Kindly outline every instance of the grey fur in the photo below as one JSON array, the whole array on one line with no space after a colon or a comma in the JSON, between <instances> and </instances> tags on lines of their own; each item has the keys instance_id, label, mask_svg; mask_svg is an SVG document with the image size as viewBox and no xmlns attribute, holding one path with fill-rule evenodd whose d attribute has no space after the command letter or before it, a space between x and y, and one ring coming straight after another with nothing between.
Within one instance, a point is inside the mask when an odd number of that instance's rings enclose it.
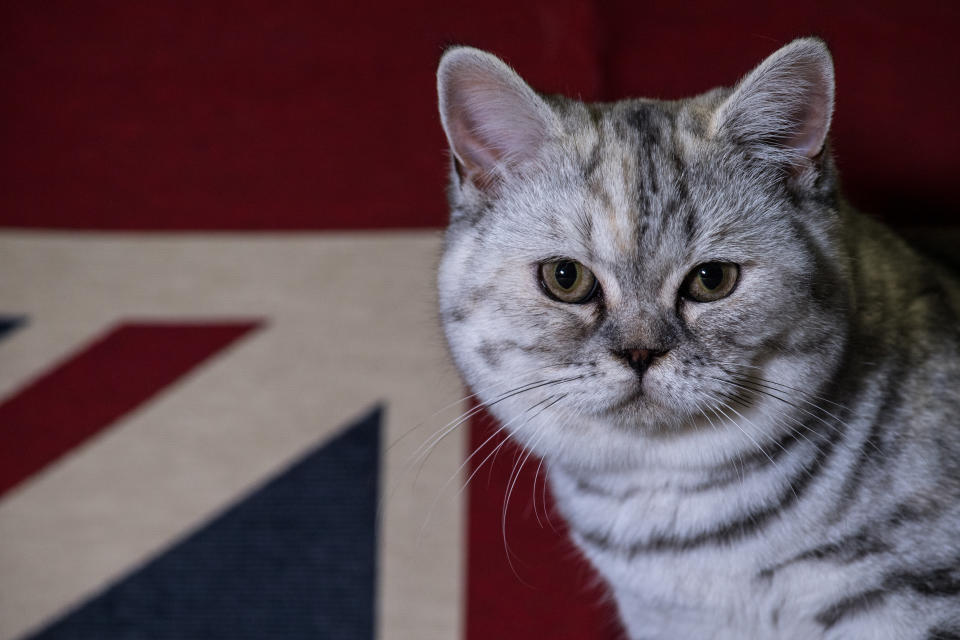
<instances>
[{"instance_id":1,"label":"grey fur","mask_svg":"<svg viewBox=\"0 0 960 640\"><path fill-rule=\"evenodd\" d=\"M577 543L609 583L630 638L952 638L960 622L960 290L956 276L921 257L885 227L851 209L840 195L827 135L834 102L832 60L823 42L801 38L773 54L733 89L716 89L686 100L667 102L637 99L598 105L534 93L508 66L489 54L464 47L448 50L438 70L442 120L453 152L450 189L451 219L439 275L440 309L452 354L466 381L517 439L546 460L552 489ZM583 305L551 300L538 285L538 265L559 258L578 260L597 274L603 293ZM730 296L705 304L678 295L690 269L706 262L738 263L741 277ZM658 355L640 376L622 358L632 348Z\"/></svg>"}]
</instances>

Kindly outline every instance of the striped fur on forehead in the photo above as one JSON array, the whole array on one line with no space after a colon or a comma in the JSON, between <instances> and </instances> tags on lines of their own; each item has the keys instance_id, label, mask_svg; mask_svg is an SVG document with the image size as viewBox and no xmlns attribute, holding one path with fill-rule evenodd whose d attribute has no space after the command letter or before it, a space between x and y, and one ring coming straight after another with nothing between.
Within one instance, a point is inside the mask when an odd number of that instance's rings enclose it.
<instances>
[{"instance_id":1,"label":"striped fur on forehead","mask_svg":"<svg viewBox=\"0 0 960 640\"><path fill-rule=\"evenodd\" d=\"M675 102L631 100L610 104L583 104L556 98L551 101L559 109L568 137L560 148L572 157L572 171L562 177L565 185L580 189L582 202L548 219L552 229L562 229L564 237L578 236L582 241L586 260L622 273L633 268L637 282L664 277L670 270L712 251L722 251L717 245L729 240L738 241L759 235L767 243L789 224L787 220L766 220L766 213L783 207L783 190L767 171L726 150L714 148L705 136L709 110L722 96L722 92L713 92L692 100Z\"/></svg>"},{"instance_id":2,"label":"striped fur on forehead","mask_svg":"<svg viewBox=\"0 0 960 640\"><path fill-rule=\"evenodd\" d=\"M653 102L638 102L630 104L618 104L607 109L601 118L594 119L599 132L596 153L601 158L592 174L583 176L588 188L596 195L600 207L593 212L597 244L611 249L615 256L600 254L607 260L637 260L645 246L654 241L675 216L680 203L685 199L681 174L676 170L679 163L671 162L679 153L673 141L674 118L671 111Z\"/></svg>"}]
</instances>

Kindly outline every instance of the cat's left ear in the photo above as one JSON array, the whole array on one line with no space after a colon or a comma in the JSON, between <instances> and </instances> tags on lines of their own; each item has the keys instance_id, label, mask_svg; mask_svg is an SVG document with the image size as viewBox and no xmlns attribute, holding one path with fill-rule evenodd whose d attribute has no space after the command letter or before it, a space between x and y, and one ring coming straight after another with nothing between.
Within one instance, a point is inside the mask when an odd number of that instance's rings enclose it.
<instances>
[{"instance_id":1,"label":"cat's left ear","mask_svg":"<svg viewBox=\"0 0 960 640\"><path fill-rule=\"evenodd\" d=\"M795 40L772 54L742 80L713 116L711 124L712 135L750 148L755 155L800 171L811 166L824 148L832 116L834 103L834 73L831 55L824 42L816 37Z\"/></svg>"},{"instance_id":2,"label":"cat's left ear","mask_svg":"<svg viewBox=\"0 0 960 640\"><path fill-rule=\"evenodd\" d=\"M455 47L444 53L438 69L438 91L440 116L462 185L469 185L488 195L495 192L498 181L506 172L537 159L544 143L560 131L559 120L542 98L538 95L505 63L491 54L468 47Z\"/></svg>"}]
</instances>

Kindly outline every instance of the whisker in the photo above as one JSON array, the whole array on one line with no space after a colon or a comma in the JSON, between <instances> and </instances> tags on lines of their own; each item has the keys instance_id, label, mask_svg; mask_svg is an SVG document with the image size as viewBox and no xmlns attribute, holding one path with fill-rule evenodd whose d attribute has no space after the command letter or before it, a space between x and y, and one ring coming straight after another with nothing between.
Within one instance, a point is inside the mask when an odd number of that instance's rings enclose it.
<instances>
[{"instance_id":1,"label":"whisker","mask_svg":"<svg viewBox=\"0 0 960 640\"><path fill-rule=\"evenodd\" d=\"M567 361L538 367L518 374L513 379L500 381L479 389L448 404L432 413L427 419L431 419L451 408L463 402L476 398L482 394L493 389L511 384L515 384L517 377L524 377L545 371L546 370L558 367L581 366L586 363L580 362L571 362ZM421 422L409 429L393 441L386 449L388 451L414 431L422 427L425 421ZM420 445L411 455L415 455L426 442ZM442 430L442 428L432 434L431 438Z\"/></svg>"},{"instance_id":2,"label":"whisker","mask_svg":"<svg viewBox=\"0 0 960 640\"><path fill-rule=\"evenodd\" d=\"M784 420L790 420L800 428L811 433L815 433L815 431L801 421L794 417L788 415L773 418L775 426L787 429L789 433L794 434L812 446L819 454L823 451L820 445L809 438L800 430L783 421ZM723 393L724 397L728 397L726 393Z\"/></svg>"},{"instance_id":3,"label":"whisker","mask_svg":"<svg viewBox=\"0 0 960 640\"><path fill-rule=\"evenodd\" d=\"M539 516L539 511L537 507L537 481L540 477L543 464L543 458L541 455L537 467L534 472L531 496L535 518L539 527L543 529L543 523ZM545 476L542 480L544 495L543 505L545 517L547 509L545 493L547 480Z\"/></svg>"},{"instance_id":4,"label":"whisker","mask_svg":"<svg viewBox=\"0 0 960 640\"><path fill-rule=\"evenodd\" d=\"M754 422L738 411L728 403L724 402L720 403L727 409L728 409L744 420L755 429L761 431ZM745 431L741 429L748 438L756 445L758 449L771 463L775 465L775 461L773 459L759 443ZM786 453L786 449L779 443L774 440L774 443L782 450Z\"/></svg>"},{"instance_id":5,"label":"whisker","mask_svg":"<svg viewBox=\"0 0 960 640\"><path fill-rule=\"evenodd\" d=\"M480 462L475 469L467 479L459 491L458 495L464 491L476 475L488 460L496 454L499 450L507 441L505 438L501 443ZM517 429L518 431L524 428L530 421L534 419L544 411L548 409L559 401L564 396L561 396L548 405L541 408L536 414L532 416Z\"/></svg>"},{"instance_id":6,"label":"whisker","mask_svg":"<svg viewBox=\"0 0 960 640\"><path fill-rule=\"evenodd\" d=\"M426 444L421 446L418 450L426 447L418 458L414 460L413 464L417 463L421 457L425 460L431 450L458 427L466 421L483 410L522 393L547 386L578 380L589 376L591 374L580 374L580 375L550 380L542 380L520 386L504 393L491 402L479 405L469 410L440 430Z\"/></svg>"},{"instance_id":7,"label":"whisker","mask_svg":"<svg viewBox=\"0 0 960 640\"><path fill-rule=\"evenodd\" d=\"M851 411L848 407L842 404L836 402L828 398L811 393L809 391L797 388L778 381L771 380L751 373L742 373L738 374L734 372L723 370L729 375L738 375L742 377L747 377L762 382L780 387L783 389L799 393L805 396L831 404L842 410ZM738 363L722 362L717 363L723 369L724 366L731 366L764 371L763 367Z\"/></svg>"},{"instance_id":8,"label":"whisker","mask_svg":"<svg viewBox=\"0 0 960 640\"><path fill-rule=\"evenodd\" d=\"M523 412L520 413L501 425L488 437L470 453L454 473L445 482L437 492L432 505L421 527L421 532L425 528L437 504L450 484L456 478L460 476L464 469L477 454L481 451L493 440L502 433L514 422L524 417L525 414L551 400L557 396L557 393L533 405ZM465 486L455 495L460 496ZM481 462L477 469L484 464Z\"/></svg>"},{"instance_id":9,"label":"whisker","mask_svg":"<svg viewBox=\"0 0 960 640\"><path fill-rule=\"evenodd\" d=\"M731 420L732 423L746 435L757 448L768 460L775 469L778 469L778 466L774 459L767 452L754 438L735 421ZM728 404L724 402L720 402L724 407L735 413L756 429L757 427L755 423ZM779 442L774 441L785 453L786 449ZM790 485L795 497L800 499L792 485Z\"/></svg>"},{"instance_id":10,"label":"whisker","mask_svg":"<svg viewBox=\"0 0 960 640\"><path fill-rule=\"evenodd\" d=\"M744 474L743 476L745 464L744 463L739 448L735 451L741 467L733 466L737 471L738 477L742 485L745 483ZM718 433L723 433L720 429L707 414L702 408L698 406L697 409L710 424L713 429ZM715 411L713 415L716 415Z\"/></svg>"},{"instance_id":11,"label":"whisker","mask_svg":"<svg viewBox=\"0 0 960 640\"><path fill-rule=\"evenodd\" d=\"M433 435L408 456L400 473L401 478L407 476L416 465L417 469L413 482L415 487L418 481L421 471L429 456L442 440L467 421L488 407L525 392L544 387L577 380L599 374L591 373L563 377L555 379L542 379L520 385L502 393L489 403L485 405L477 405L462 413L441 428L435 431ZM395 481L389 492L378 500L377 511L377 519L381 522L387 503L392 499L399 487L399 482ZM526 373L536 373L553 367L583 364L582 363L561 363L540 368ZM499 383L486 388L489 389L506 383ZM465 397L475 397L477 392Z\"/></svg>"},{"instance_id":12,"label":"whisker","mask_svg":"<svg viewBox=\"0 0 960 640\"><path fill-rule=\"evenodd\" d=\"M757 387L748 380L739 379L739 381L727 380L720 378L714 377L714 379L757 393L776 399L792 407L817 420L825 426L837 433L841 433L840 426L850 428L849 424L837 416L817 405L801 398L801 400L821 411L836 421L839 425L830 423L821 416L814 413L777 394L765 389ZM883 456L887 455L873 442L867 439L866 444L872 447L879 455Z\"/></svg>"},{"instance_id":13,"label":"whisker","mask_svg":"<svg viewBox=\"0 0 960 640\"><path fill-rule=\"evenodd\" d=\"M737 457L740 463L740 475L741 485L745 484L745 473L746 465L740 452L739 447L737 450ZM711 406L709 409L717 419L719 421L725 420L731 422L730 418L724 414L722 418L716 407ZM734 422L735 426L740 427Z\"/></svg>"},{"instance_id":14,"label":"whisker","mask_svg":"<svg viewBox=\"0 0 960 640\"><path fill-rule=\"evenodd\" d=\"M550 511L548 507L547 496L548 478L545 470L543 476L541 496L544 512L544 518L553 532L559 535L560 533L550 516ZM575 419L580 418L584 407L580 406L573 412L566 416L562 425L557 428L565 428ZM534 506L536 505L535 492L534 493ZM541 458L540 465L543 465L543 458ZM540 467L538 464L538 472Z\"/></svg>"},{"instance_id":15,"label":"whisker","mask_svg":"<svg viewBox=\"0 0 960 640\"><path fill-rule=\"evenodd\" d=\"M785 394L787 390L796 392L812 398L819 399L834 405L846 411L850 411L847 408L839 404L812 394L808 394L802 391L786 385L778 383L754 376L748 376L740 375L739 378L743 381L754 385L758 387ZM832 413L823 407L801 396L800 400L833 418L838 421L842 422L842 419ZM777 385L783 389L779 388L770 385Z\"/></svg>"},{"instance_id":16,"label":"whisker","mask_svg":"<svg viewBox=\"0 0 960 640\"><path fill-rule=\"evenodd\" d=\"M534 448L543 438L545 434L541 434L527 449L526 453L519 461L519 463L515 462L514 466L508 479L508 487L506 491L501 517L501 531L505 550L508 560L512 564L511 556L516 555L510 548L507 537L507 530L506 523L510 500L521 475L523 467L532 454Z\"/></svg>"},{"instance_id":17,"label":"whisker","mask_svg":"<svg viewBox=\"0 0 960 640\"><path fill-rule=\"evenodd\" d=\"M411 458L418 454L423 447L429 448L430 444L433 439L437 438L440 433L449 428L452 424L465 417L471 417L466 414L473 415L482 410L482 403L461 414L439 430L435 431L434 434L423 443L411 454ZM505 393L522 389L527 386L534 385L545 380L540 380L523 384L513 388ZM489 386L484 390L488 390L497 386L502 386L508 383L506 381ZM477 396L485 391L480 391L465 397L464 400L472 398Z\"/></svg>"},{"instance_id":18,"label":"whisker","mask_svg":"<svg viewBox=\"0 0 960 640\"><path fill-rule=\"evenodd\" d=\"M505 521L506 508L509 501L509 496L512 491L512 487L516 480L511 480L513 477L513 471L511 471L511 476L508 480L509 490L508 488L507 500L504 507L504 516L502 519L502 530L504 538L504 543L508 561L515 575L522 583L527 584L516 570L511 558L512 551L509 547L506 536ZM509 441L505 437L477 466L464 483L457 495L459 495L465 490L476 475L491 457L495 457L502 447ZM567 394L556 394L556 397L549 403L539 408L537 412L525 420L523 424L516 428L516 432L518 432L526 427L532 420L564 398ZM541 435L537 442L545 436ZM526 457L529 458L530 452L529 451Z\"/></svg>"}]
</instances>

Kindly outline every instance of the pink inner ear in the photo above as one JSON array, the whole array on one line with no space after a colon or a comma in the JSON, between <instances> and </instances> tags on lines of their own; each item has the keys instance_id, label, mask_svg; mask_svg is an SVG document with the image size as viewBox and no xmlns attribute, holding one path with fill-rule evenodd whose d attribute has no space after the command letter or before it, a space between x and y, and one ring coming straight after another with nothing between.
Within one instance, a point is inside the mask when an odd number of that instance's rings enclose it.
<instances>
[{"instance_id":1,"label":"pink inner ear","mask_svg":"<svg viewBox=\"0 0 960 640\"><path fill-rule=\"evenodd\" d=\"M442 107L445 111L445 123L450 144L466 175L478 186L483 188L497 172L534 158L545 140L547 129L544 111L546 107L538 96L501 62L466 55L462 60L453 61L441 90L445 93Z\"/></svg>"},{"instance_id":2,"label":"pink inner ear","mask_svg":"<svg viewBox=\"0 0 960 640\"><path fill-rule=\"evenodd\" d=\"M477 172L484 173L489 171L496 166L497 158L494 151L483 140L478 134L479 127L471 117L470 113L464 109L455 107L457 110L450 119L450 133L455 152L468 175Z\"/></svg>"},{"instance_id":3,"label":"pink inner ear","mask_svg":"<svg viewBox=\"0 0 960 640\"><path fill-rule=\"evenodd\" d=\"M797 115L797 127L794 133L785 141L787 145L805 157L812 158L818 155L822 150L827 135L831 117L832 99L831 93L827 84L828 80L815 69L807 69L806 79L810 84L810 89L806 92Z\"/></svg>"},{"instance_id":4,"label":"pink inner ear","mask_svg":"<svg viewBox=\"0 0 960 640\"><path fill-rule=\"evenodd\" d=\"M770 56L745 78L715 114L715 130L754 147L761 155L775 161L795 164L802 158L813 159L822 151L829 129L833 106L833 72L829 52L822 42L812 39L802 39L789 44Z\"/></svg>"}]
</instances>

